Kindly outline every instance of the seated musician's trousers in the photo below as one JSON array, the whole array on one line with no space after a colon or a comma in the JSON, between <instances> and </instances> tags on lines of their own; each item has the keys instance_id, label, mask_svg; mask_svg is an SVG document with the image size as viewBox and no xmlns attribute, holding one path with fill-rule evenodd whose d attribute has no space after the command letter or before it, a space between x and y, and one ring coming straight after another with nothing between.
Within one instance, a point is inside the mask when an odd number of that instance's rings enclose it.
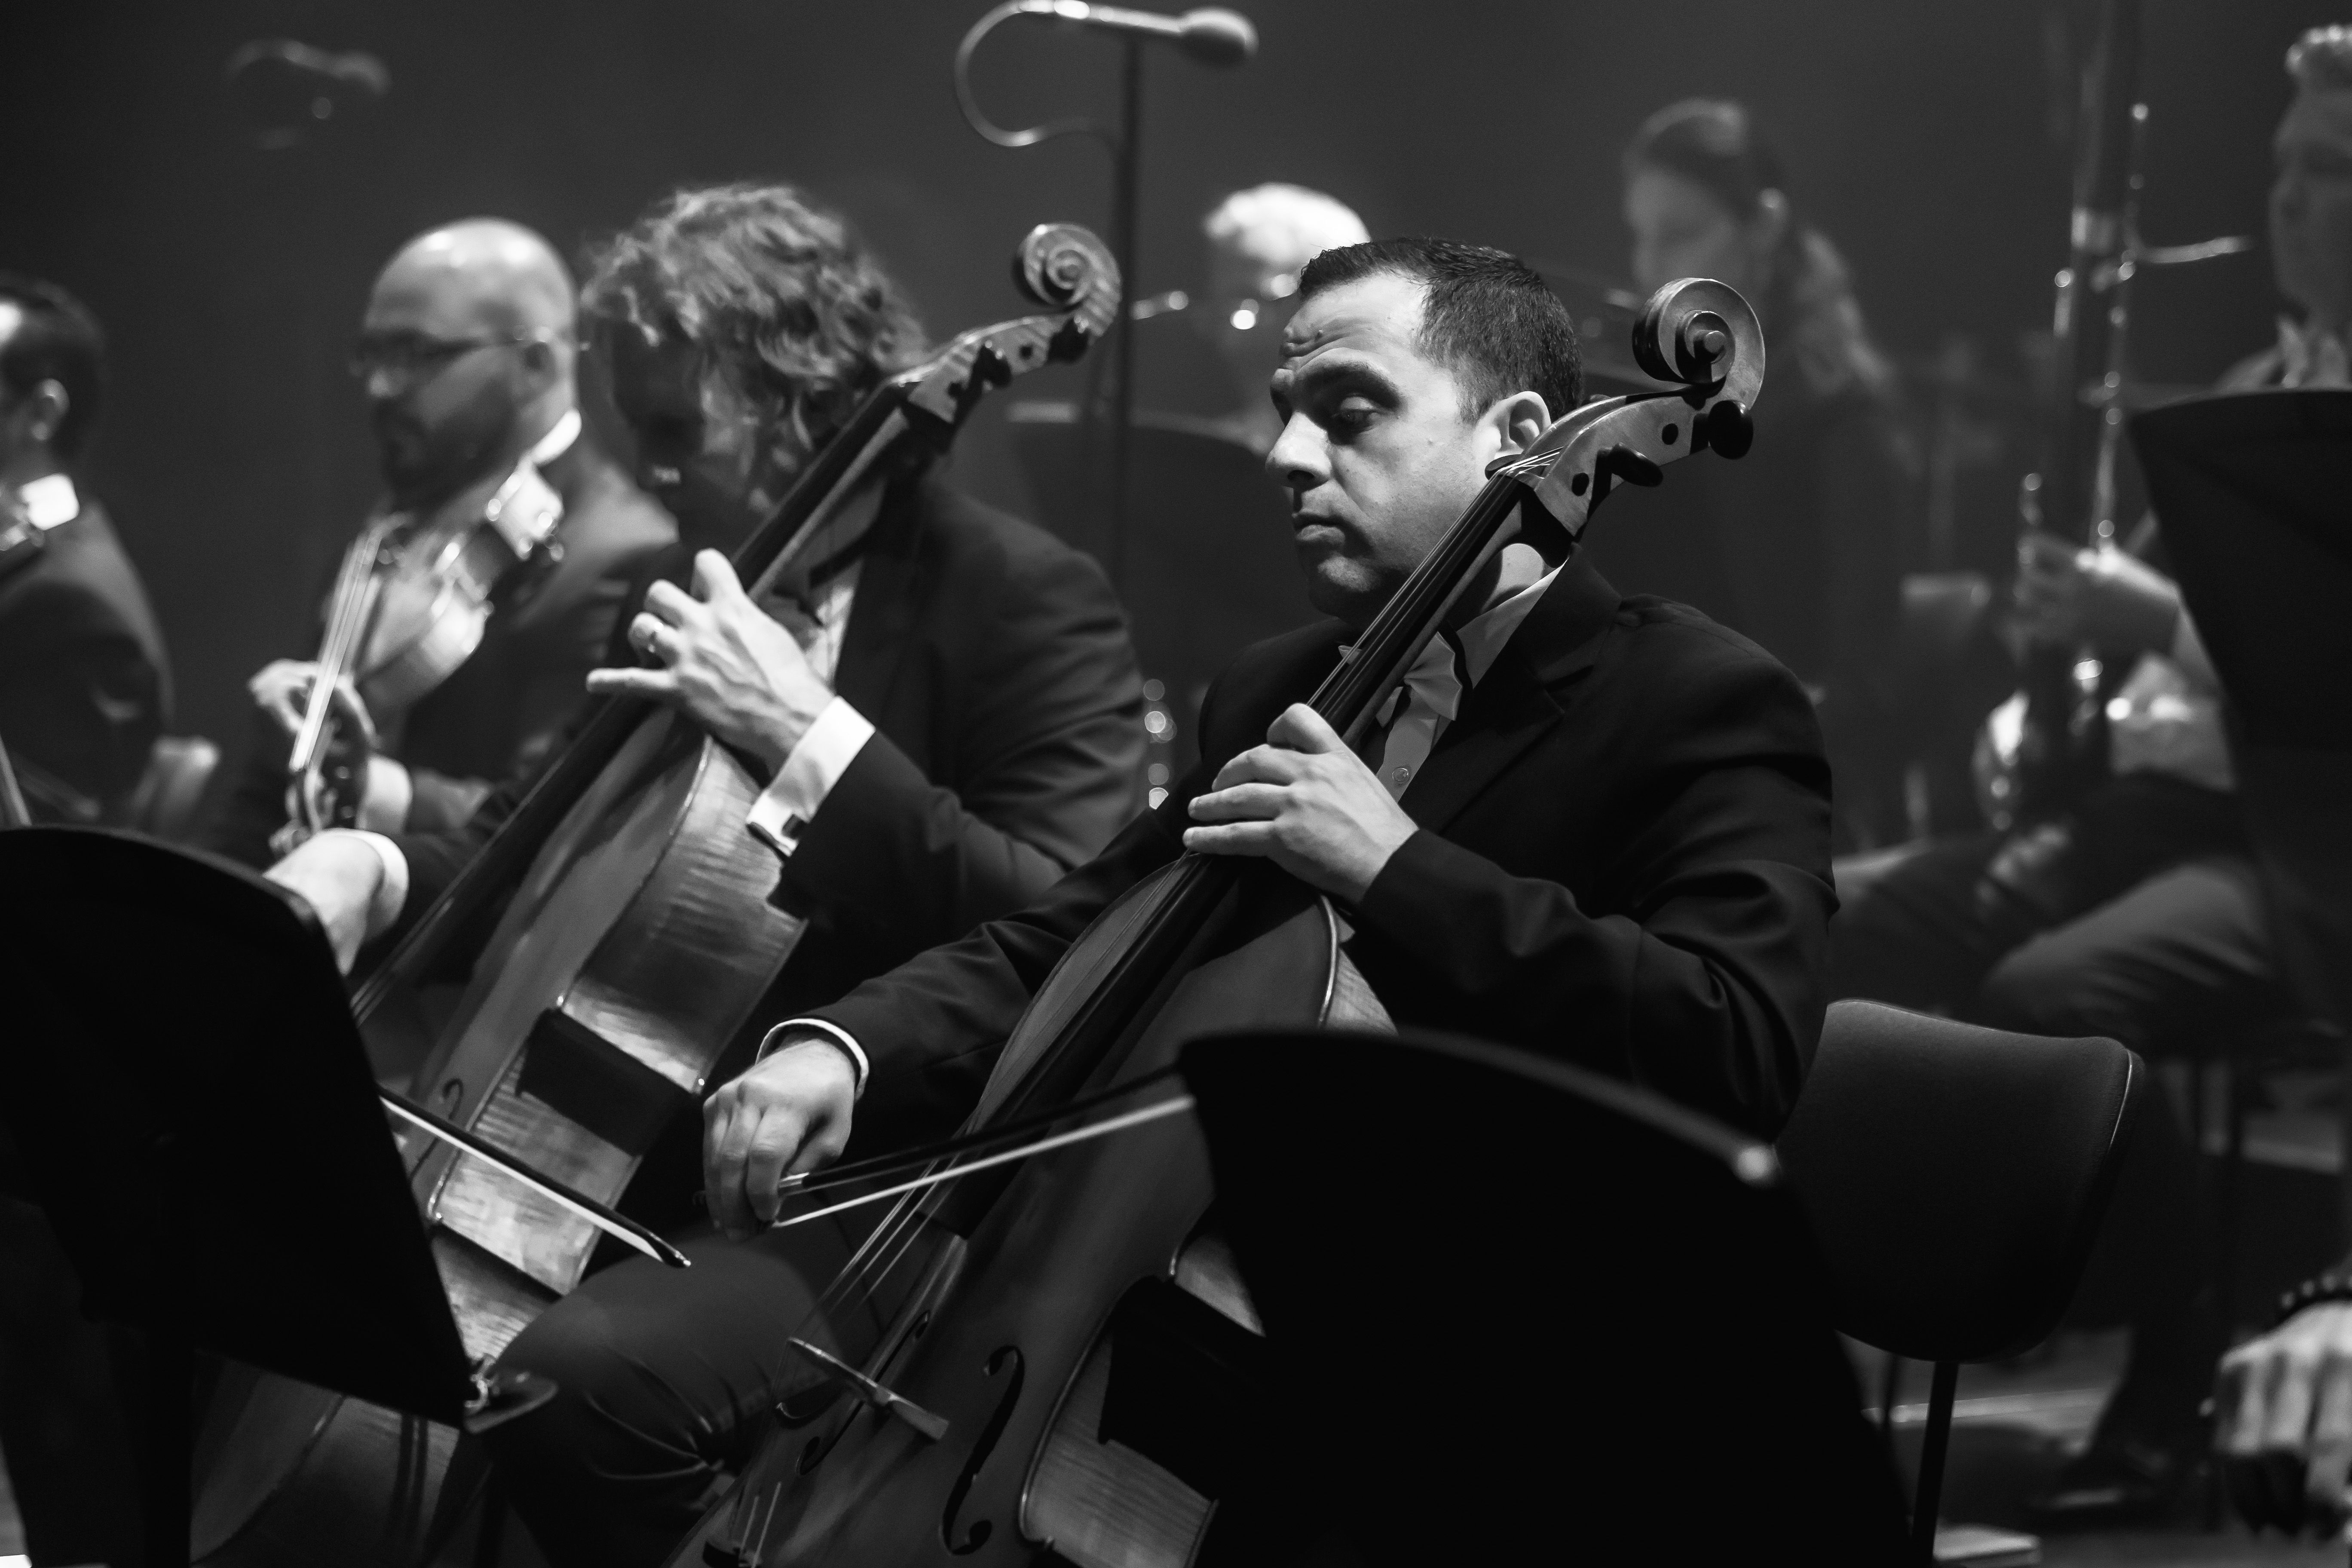
<instances>
[{"instance_id":1,"label":"seated musician's trousers","mask_svg":"<svg viewBox=\"0 0 2352 1568\"><path fill-rule=\"evenodd\" d=\"M546 1406L491 1431L485 1438L502 1489L549 1559L568 1568L656 1568L677 1548L723 1480L751 1458L776 1398L809 1383L809 1368L785 1343L793 1336L811 1337L814 1299L849 1255L845 1234L820 1222L733 1245L708 1232L683 1243L693 1267L680 1271L635 1257L594 1274L539 1318L509 1346L501 1362L554 1380L560 1392Z\"/></svg>"},{"instance_id":2,"label":"seated musician's trousers","mask_svg":"<svg viewBox=\"0 0 2352 1568\"><path fill-rule=\"evenodd\" d=\"M2148 1056L2193 1049L2287 1006L2276 982L2261 893L2234 798L2158 776L2129 775L2108 782L2084 805L2067 858L2026 901L1997 896L1983 885L2004 838L1994 833L1935 844L1853 895L1831 924L1830 994L1943 1011L1969 1021L2034 1036L2112 1037ZM2210 1289L2210 1205L2198 1164L2168 1100L2154 1098L2118 1173L2117 1186L2068 1321L2086 1328L2128 1321L2134 1330L2131 1373L2107 1419L2167 1429L2190 1418L2222 1345L2223 1317Z\"/></svg>"},{"instance_id":3,"label":"seated musician's trousers","mask_svg":"<svg viewBox=\"0 0 2352 1568\"><path fill-rule=\"evenodd\" d=\"M1991 833L1936 843L1847 900L1831 925L1830 994L1936 1010L1994 1027L2055 1037L2103 1036L2154 1056L2200 1046L2215 1032L2282 1009L2259 889L2234 798L2165 778L2134 773L2107 783L2083 809L2072 847L2029 899L2008 898L1984 885L2004 837Z\"/></svg>"}]
</instances>

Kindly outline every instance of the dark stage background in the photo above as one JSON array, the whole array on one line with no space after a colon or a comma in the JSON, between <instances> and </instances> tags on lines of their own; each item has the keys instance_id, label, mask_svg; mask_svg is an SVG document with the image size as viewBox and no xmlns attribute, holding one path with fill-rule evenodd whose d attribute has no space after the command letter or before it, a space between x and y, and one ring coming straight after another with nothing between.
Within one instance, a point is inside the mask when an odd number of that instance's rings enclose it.
<instances>
[{"instance_id":1,"label":"dark stage background","mask_svg":"<svg viewBox=\"0 0 2352 1568\"><path fill-rule=\"evenodd\" d=\"M1027 226L1047 217L1107 222L1108 160L1091 142L1007 153L971 134L952 102L949 59L980 0L208 0L203 3L14 7L0 59L0 265L54 276L89 299L113 334L112 402L87 476L111 505L159 605L179 675L177 729L242 743L245 677L268 658L307 648L318 584L371 499L373 468L359 395L340 369L371 275L399 240L433 223L481 213L518 218L573 249L678 183L776 174L802 182L852 212L942 333L1011 310L1004 258ZM1200 285L1199 214L1223 190L1275 177L1326 187L1359 207L1375 232L1436 231L1616 274L1624 270L1616 150L1647 110L1686 93L1733 93L1756 105L1785 147L1795 197L1849 252L1879 335L1896 353L1923 359L1962 332L1999 368L2047 314L2049 275L2063 253L2066 177L2049 94L2050 11L2036 0L1888 5L1885 0L1253 0L1263 51L1243 70L1213 73L1163 54L1149 63L1141 290ZM2284 49L2298 29L2335 13L2290 0L2153 0L2148 233L2158 243L2260 229ZM394 91L372 121L297 153L264 154L246 142L223 88L223 63L240 41L274 35L375 53L391 68ZM2154 379L2201 380L2265 341L2274 300L2259 255L2153 280L2142 289L2142 370ZM1001 122L1111 105L1115 45L1018 23L983 51L979 83ZM996 409L983 415L957 459L971 487L1016 508L1024 501Z\"/></svg>"}]
</instances>

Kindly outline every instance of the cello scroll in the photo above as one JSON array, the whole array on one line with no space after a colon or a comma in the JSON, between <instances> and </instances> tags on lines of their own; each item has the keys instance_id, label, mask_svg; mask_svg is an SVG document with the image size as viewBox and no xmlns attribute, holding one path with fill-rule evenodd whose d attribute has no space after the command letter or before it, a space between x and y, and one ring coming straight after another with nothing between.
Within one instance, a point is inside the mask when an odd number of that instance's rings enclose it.
<instances>
[{"instance_id":1,"label":"cello scroll","mask_svg":"<svg viewBox=\"0 0 2352 1568\"><path fill-rule=\"evenodd\" d=\"M982 396L1016 376L1048 363L1075 362L1107 331L1115 318L1121 291L1120 273L1106 245L1088 230L1071 224L1045 224L1032 228L1013 258L1013 279L1021 292L1053 313L1019 319L965 331L930 360L902 376L907 407L933 416L950 434Z\"/></svg>"},{"instance_id":2,"label":"cello scroll","mask_svg":"<svg viewBox=\"0 0 2352 1568\"><path fill-rule=\"evenodd\" d=\"M1727 458L1743 457L1753 438L1749 413L1763 380L1766 354L1762 330L1753 310L1738 291L1716 279L1686 279L1664 285L1646 302L1633 333L1633 349L1642 369L1680 389L1632 395L1586 405L1556 423L1531 452L1510 467L1534 489L1537 500L1572 538L1580 537L1593 508L1605 497L1617 475L1654 484L1654 468L1709 447Z\"/></svg>"}]
</instances>

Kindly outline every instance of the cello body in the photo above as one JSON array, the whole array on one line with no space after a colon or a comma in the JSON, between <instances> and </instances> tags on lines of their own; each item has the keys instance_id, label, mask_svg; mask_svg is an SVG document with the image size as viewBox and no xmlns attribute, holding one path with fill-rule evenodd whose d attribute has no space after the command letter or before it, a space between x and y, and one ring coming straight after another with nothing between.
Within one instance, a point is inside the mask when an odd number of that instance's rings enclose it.
<instances>
[{"instance_id":1,"label":"cello body","mask_svg":"<svg viewBox=\"0 0 2352 1568\"><path fill-rule=\"evenodd\" d=\"M705 1074L786 960L803 923L770 901L782 863L743 839L742 821L760 787L723 747L656 713L567 821L515 898L419 1083L432 1109L591 1197L616 1202L656 1133L696 1100ZM243 1390L242 1408L216 1407L216 1467L199 1488L195 1560L222 1565L311 1561L407 1563L425 1538L456 1434L425 1420L265 1376ZM462 1339L472 1356L489 1358L584 1272L598 1234L582 1219L495 1168L420 1136L406 1141L414 1185Z\"/></svg>"},{"instance_id":2,"label":"cello body","mask_svg":"<svg viewBox=\"0 0 2352 1568\"><path fill-rule=\"evenodd\" d=\"M1198 1330L1213 1349L1258 1329L1215 1225L1206 1147L1192 1119L1180 1116L1122 1138L1080 1144L1028 1161L967 1239L935 1216L900 1266L908 1275L897 1332L873 1352L855 1346L878 1382L948 1423L939 1441L881 1408L844 1397L803 1418L787 1412L759 1460L670 1560L678 1568L715 1563L1028 1563L1043 1542L1075 1563L1183 1564L1198 1547L1217 1501L1133 1447L1097 1440L1120 1348ZM1171 1065L1182 1043L1203 1035L1267 1024L1386 1030L1389 1019L1345 952L1345 927L1332 904L1284 877L1249 877L1227 898L1213 950L1179 980L1137 1038L1087 1080L1088 1091L1135 1079ZM1102 913L1059 964L1005 1054L1014 1076L1097 970L1172 890L1181 862L1139 884Z\"/></svg>"},{"instance_id":3,"label":"cello body","mask_svg":"<svg viewBox=\"0 0 2352 1568\"><path fill-rule=\"evenodd\" d=\"M475 964L464 998L418 1074L416 1097L447 1121L599 1204L615 1204L661 1129L698 1102L708 1072L788 960L805 922L776 900L782 862L749 836L744 821L761 787L730 752L667 710L610 704L544 774L510 822L354 1001L362 1021L399 978L431 962L430 933L463 931L462 913L501 857L529 866ZM194 1560L221 1566L331 1563L395 1567L429 1556L456 1525L479 1475L444 1493L456 1432L278 1377L238 1372L226 1384L199 1440ZM1117 271L1094 237L1066 225L1033 230L1016 260L1016 279L1056 313L973 331L878 391L837 437L834 462L812 471L736 559L753 591L792 566L854 548L874 514L870 495L908 442L942 442L982 394L1023 371L1083 352L1106 325L1118 294ZM486 1365L547 1305L574 1287L589 1267L599 1232L534 1189L447 1144L404 1132L403 1151L458 1332L478 1365ZM542 818L551 826L518 853L511 840ZM549 807L542 800L575 774L581 785ZM609 753L595 748L600 729L616 737Z\"/></svg>"}]
</instances>

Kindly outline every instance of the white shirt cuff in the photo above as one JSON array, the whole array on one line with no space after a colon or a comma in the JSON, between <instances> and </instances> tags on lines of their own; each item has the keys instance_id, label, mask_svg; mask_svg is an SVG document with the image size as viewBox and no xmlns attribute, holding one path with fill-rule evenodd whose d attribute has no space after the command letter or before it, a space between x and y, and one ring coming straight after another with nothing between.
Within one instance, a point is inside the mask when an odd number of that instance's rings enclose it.
<instances>
[{"instance_id":1,"label":"white shirt cuff","mask_svg":"<svg viewBox=\"0 0 2352 1568\"><path fill-rule=\"evenodd\" d=\"M747 827L782 857L796 851L799 837L875 731L875 726L843 699L835 695L816 718L748 814Z\"/></svg>"},{"instance_id":2,"label":"white shirt cuff","mask_svg":"<svg viewBox=\"0 0 2352 1568\"><path fill-rule=\"evenodd\" d=\"M868 1077L869 1064L866 1056L854 1037L837 1026L821 1019L803 1017L788 1020L772 1028L762 1039L755 1057L755 1061L762 1059L781 1045L788 1032L800 1031L817 1034L841 1048L852 1061L856 1076L855 1095L862 1096Z\"/></svg>"},{"instance_id":3,"label":"white shirt cuff","mask_svg":"<svg viewBox=\"0 0 2352 1568\"><path fill-rule=\"evenodd\" d=\"M377 854L383 865L383 875L369 910L365 935L372 940L395 922L405 903L410 887L410 871L402 850L393 839L378 832L352 829L337 829L368 844Z\"/></svg>"}]
</instances>

